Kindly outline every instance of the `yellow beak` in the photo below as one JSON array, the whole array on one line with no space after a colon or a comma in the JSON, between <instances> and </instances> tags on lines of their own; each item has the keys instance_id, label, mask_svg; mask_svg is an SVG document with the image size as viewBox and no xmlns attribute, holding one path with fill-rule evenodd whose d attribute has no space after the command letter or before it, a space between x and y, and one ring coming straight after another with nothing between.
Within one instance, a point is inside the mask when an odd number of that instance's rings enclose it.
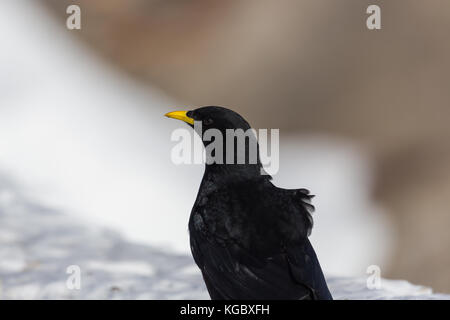
<instances>
[{"instance_id":1,"label":"yellow beak","mask_svg":"<svg viewBox=\"0 0 450 320\"><path fill-rule=\"evenodd\" d=\"M194 119L189 117L186 115L188 111L175 111L167 113L164 115L167 117L176 119L181 120L189 124L194 125Z\"/></svg>"}]
</instances>

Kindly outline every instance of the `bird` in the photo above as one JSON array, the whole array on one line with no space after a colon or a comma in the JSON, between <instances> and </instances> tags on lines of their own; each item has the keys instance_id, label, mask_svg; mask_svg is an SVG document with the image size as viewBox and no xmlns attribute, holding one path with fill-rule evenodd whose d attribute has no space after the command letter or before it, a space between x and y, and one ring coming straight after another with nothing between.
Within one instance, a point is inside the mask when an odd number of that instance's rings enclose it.
<instances>
[{"instance_id":1,"label":"bird","mask_svg":"<svg viewBox=\"0 0 450 320\"><path fill-rule=\"evenodd\" d=\"M201 271L208 292L212 300L333 300L316 254L308 238L313 225L312 214L315 207L310 203L313 197L307 189L284 189L273 185L271 176L265 173L259 156L259 147L256 161L237 162L236 145L230 161L206 162L204 174L189 219L188 225L191 251L195 262ZM200 132L196 131L202 137L207 130L213 129L236 142L236 137L226 136L227 130L251 130L249 123L237 113L227 108L216 106L205 106L193 110L168 112L165 116L183 121L195 129L195 123L199 124ZM246 155L248 155L251 141L255 136L249 135L244 145ZM205 149L213 141L202 139ZM222 156L225 161L229 150L225 149Z\"/></svg>"}]
</instances>

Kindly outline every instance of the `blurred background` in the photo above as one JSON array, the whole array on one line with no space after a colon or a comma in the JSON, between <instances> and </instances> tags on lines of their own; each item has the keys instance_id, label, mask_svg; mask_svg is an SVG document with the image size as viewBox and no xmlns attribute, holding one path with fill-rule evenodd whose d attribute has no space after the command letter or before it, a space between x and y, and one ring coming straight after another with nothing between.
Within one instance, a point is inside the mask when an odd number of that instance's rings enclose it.
<instances>
[{"instance_id":1,"label":"blurred background","mask_svg":"<svg viewBox=\"0 0 450 320\"><path fill-rule=\"evenodd\" d=\"M448 87L450 76L450 2L443 0L376 1L381 8L382 30L371 31L366 28L366 8L375 1L330 0L165 1L161 0L55 0L21 1L4 3L0 15L1 52L0 57L0 178L14 182L26 193L41 202L78 216L90 223L108 226L119 230L131 240L165 248L174 252L189 253L187 221L203 172L201 165L176 166L170 162L171 132L183 124L161 117L167 111L209 105L226 106L240 113L256 128L280 128L280 170L273 180L278 186L295 188L306 187L315 195L316 212L312 240L326 274L365 275L368 265L380 265L383 277L399 278L431 286L437 291L450 292L450 150L450 91ZM66 9L71 3L81 6L82 30L68 30ZM179 195L179 202L168 201L173 194Z\"/></svg>"}]
</instances>

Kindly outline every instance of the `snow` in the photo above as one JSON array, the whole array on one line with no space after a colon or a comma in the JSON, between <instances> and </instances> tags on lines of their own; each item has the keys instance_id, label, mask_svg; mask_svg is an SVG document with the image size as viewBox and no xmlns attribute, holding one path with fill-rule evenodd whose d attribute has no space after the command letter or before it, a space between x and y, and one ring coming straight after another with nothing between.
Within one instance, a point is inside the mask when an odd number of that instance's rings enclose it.
<instances>
[{"instance_id":1,"label":"snow","mask_svg":"<svg viewBox=\"0 0 450 320\"><path fill-rule=\"evenodd\" d=\"M0 299L209 299L199 271L189 255L174 254L160 249L127 241L117 232L80 222L74 217L40 205L20 193L17 188L3 177L0 181L0 266ZM335 299L450 299L450 295L433 294L431 289L410 284L406 281L381 280L381 289L368 290L365 278L327 277L328 283ZM66 285L71 275L66 272L70 266L77 266L81 269L79 289Z\"/></svg>"},{"instance_id":2,"label":"snow","mask_svg":"<svg viewBox=\"0 0 450 320\"><path fill-rule=\"evenodd\" d=\"M0 258L0 267L1 299L179 299L199 299L208 297L198 272L191 257L184 255L169 254L154 248L125 241L118 233L97 227L84 224L72 217L41 206L26 199L9 186L2 184L0 188L0 233L1 237ZM81 290L70 290L65 283L70 275L66 273L68 266L80 266L81 274Z\"/></svg>"}]
</instances>

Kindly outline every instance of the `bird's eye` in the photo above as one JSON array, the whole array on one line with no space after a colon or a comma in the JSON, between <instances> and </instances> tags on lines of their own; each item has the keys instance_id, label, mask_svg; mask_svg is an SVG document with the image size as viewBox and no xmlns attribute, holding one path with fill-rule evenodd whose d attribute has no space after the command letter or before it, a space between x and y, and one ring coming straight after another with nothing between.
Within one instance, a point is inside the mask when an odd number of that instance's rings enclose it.
<instances>
[{"instance_id":1,"label":"bird's eye","mask_svg":"<svg viewBox=\"0 0 450 320\"><path fill-rule=\"evenodd\" d=\"M203 121L204 125L211 125L213 122L214 121L210 118L208 118Z\"/></svg>"}]
</instances>

